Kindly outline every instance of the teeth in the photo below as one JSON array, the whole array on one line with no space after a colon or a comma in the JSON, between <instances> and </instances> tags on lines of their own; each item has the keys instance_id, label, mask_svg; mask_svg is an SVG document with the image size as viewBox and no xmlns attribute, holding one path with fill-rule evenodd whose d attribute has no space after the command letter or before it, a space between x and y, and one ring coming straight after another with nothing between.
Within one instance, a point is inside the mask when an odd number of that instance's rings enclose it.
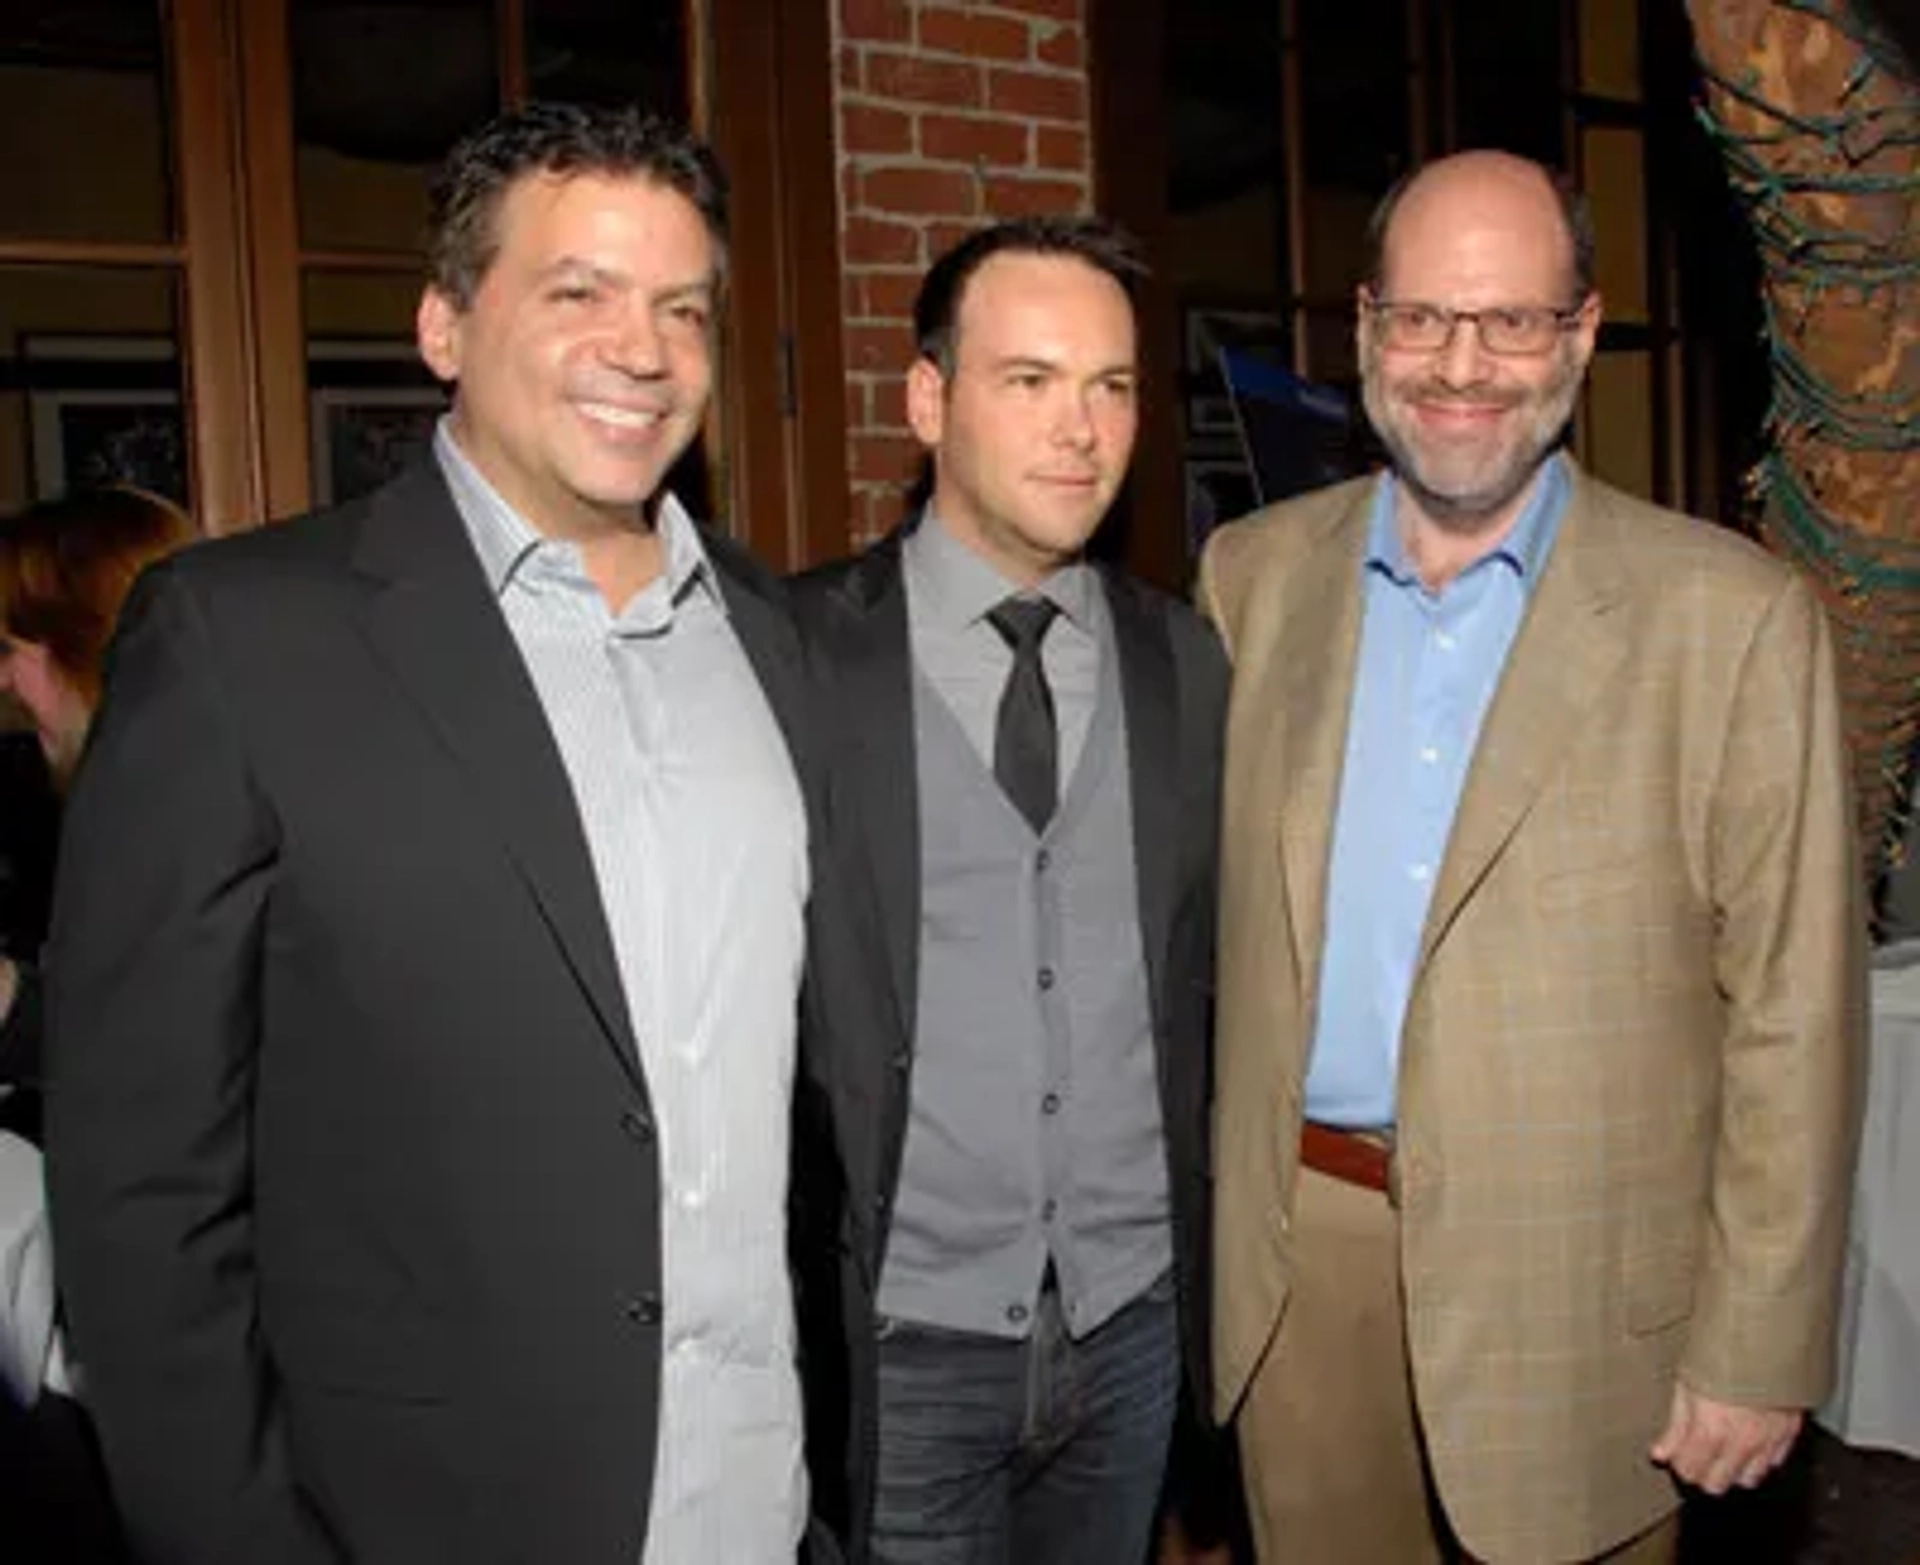
<instances>
[{"instance_id":1,"label":"teeth","mask_svg":"<svg viewBox=\"0 0 1920 1565\"><path fill-rule=\"evenodd\" d=\"M652 427L660 422L662 415L658 410L633 409L598 403L581 404L581 411L593 418L622 428L641 429Z\"/></svg>"}]
</instances>

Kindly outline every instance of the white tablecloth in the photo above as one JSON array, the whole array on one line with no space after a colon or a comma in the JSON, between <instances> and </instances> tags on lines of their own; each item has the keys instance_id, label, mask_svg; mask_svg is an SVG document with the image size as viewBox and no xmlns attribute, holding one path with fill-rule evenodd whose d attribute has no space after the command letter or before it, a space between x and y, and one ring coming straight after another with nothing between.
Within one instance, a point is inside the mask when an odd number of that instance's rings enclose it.
<instances>
[{"instance_id":1,"label":"white tablecloth","mask_svg":"<svg viewBox=\"0 0 1920 1565\"><path fill-rule=\"evenodd\" d=\"M1834 1394L1815 1416L1823 1426L1850 1444L1895 1449L1920 1457L1920 940L1911 940L1876 951L1871 976L1871 1041L1864 1122L1851 1217L1838 1343L1838 1374Z\"/></svg>"},{"instance_id":2,"label":"white tablecloth","mask_svg":"<svg viewBox=\"0 0 1920 1565\"><path fill-rule=\"evenodd\" d=\"M32 1145L10 1133L0 1131L0 1380L19 1405L31 1405L37 1398L51 1360L54 1338L55 1302L51 1248L47 1228L41 1155Z\"/></svg>"}]
</instances>

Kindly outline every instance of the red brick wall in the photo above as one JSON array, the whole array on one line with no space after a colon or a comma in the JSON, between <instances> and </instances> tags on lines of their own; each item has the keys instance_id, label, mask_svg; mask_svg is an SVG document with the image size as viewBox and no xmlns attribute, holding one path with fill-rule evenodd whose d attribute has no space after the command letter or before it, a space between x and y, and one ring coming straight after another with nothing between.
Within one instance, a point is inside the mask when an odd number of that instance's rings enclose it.
<instances>
[{"instance_id":1,"label":"red brick wall","mask_svg":"<svg viewBox=\"0 0 1920 1565\"><path fill-rule=\"evenodd\" d=\"M836 94L850 487L850 544L857 546L885 531L900 517L902 489L915 471L919 451L905 424L902 383L911 352L910 307L924 269L954 240L988 221L1033 212L1086 210L1092 197L1083 0L949 0L830 0L835 6Z\"/></svg>"}]
</instances>

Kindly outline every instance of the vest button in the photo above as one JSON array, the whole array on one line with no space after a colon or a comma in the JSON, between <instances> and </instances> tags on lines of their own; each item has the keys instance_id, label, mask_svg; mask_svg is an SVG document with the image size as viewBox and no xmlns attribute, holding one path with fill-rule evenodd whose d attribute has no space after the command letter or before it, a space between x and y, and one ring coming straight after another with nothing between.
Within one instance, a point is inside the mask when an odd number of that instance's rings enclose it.
<instances>
[{"instance_id":1,"label":"vest button","mask_svg":"<svg viewBox=\"0 0 1920 1565\"><path fill-rule=\"evenodd\" d=\"M1044 1114L1051 1116L1058 1112L1061 1101L1058 1093L1050 1091L1044 1095L1041 1106Z\"/></svg>"},{"instance_id":2,"label":"vest button","mask_svg":"<svg viewBox=\"0 0 1920 1565\"><path fill-rule=\"evenodd\" d=\"M1038 970L1037 979L1039 988L1043 991L1048 991L1054 986L1055 978L1055 971L1050 967L1043 967Z\"/></svg>"},{"instance_id":3,"label":"vest button","mask_svg":"<svg viewBox=\"0 0 1920 1565\"><path fill-rule=\"evenodd\" d=\"M1036 868L1041 873L1045 873L1051 868L1051 852L1047 849L1043 848L1038 851L1036 858Z\"/></svg>"}]
</instances>

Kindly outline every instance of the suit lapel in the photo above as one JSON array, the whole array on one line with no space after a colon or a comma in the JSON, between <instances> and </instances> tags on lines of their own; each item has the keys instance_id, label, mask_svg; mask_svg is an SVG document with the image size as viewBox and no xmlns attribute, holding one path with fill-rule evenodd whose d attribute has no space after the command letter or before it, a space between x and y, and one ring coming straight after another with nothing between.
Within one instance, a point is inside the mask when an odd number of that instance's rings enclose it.
<instances>
[{"instance_id":1,"label":"suit lapel","mask_svg":"<svg viewBox=\"0 0 1920 1565\"><path fill-rule=\"evenodd\" d=\"M726 604L729 623L746 656L785 740L791 762L799 772L807 737L801 717L800 656L797 634L783 606L768 594L779 590L770 577L763 579L758 566L737 556L737 546L703 528L702 541Z\"/></svg>"},{"instance_id":2,"label":"suit lapel","mask_svg":"<svg viewBox=\"0 0 1920 1565\"><path fill-rule=\"evenodd\" d=\"M1590 717L1591 707L1627 653L1625 623L1613 612L1623 597L1610 521L1594 503L1590 488L1576 472L1559 535L1507 660L1502 678L1484 721L1433 896L1423 936L1420 962L1424 968L1475 887L1479 884Z\"/></svg>"},{"instance_id":3,"label":"suit lapel","mask_svg":"<svg viewBox=\"0 0 1920 1565\"><path fill-rule=\"evenodd\" d=\"M516 865L598 1018L623 1069L644 1089L637 1048L592 865L569 779L532 683L443 482L433 468L422 465L373 499L353 564L372 586L365 610L365 633L381 659L459 764L470 789Z\"/></svg>"},{"instance_id":4,"label":"suit lapel","mask_svg":"<svg viewBox=\"0 0 1920 1565\"><path fill-rule=\"evenodd\" d=\"M1167 1017L1166 964L1178 863L1180 833L1179 768L1182 753L1175 666L1165 617L1135 584L1115 570L1099 568L1112 620L1126 721L1139 925L1154 1020L1163 1025Z\"/></svg>"},{"instance_id":5,"label":"suit lapel","mask_svg":"<svg viewBox=\"0 0 1920 1565\"><path fill-rule=\"evenodd\" d=\"M833 666L835 720L849 725L855 761L844 773L847 795L839 824L860 839L872 885L876 932L883 948L903 1041L912 1039L916 1015L921 902L921 865L911 652L900 548L902 533L896 532L854 563L838 589L841 599Z\"/></svg>"},{"instance_id":6,"label":"suit lapel","mask_svg":"<svg viewBox=\"0 0 1920 1565\"><path fill-rule=\"evenodd\" d=\"M1281 622L1269 664L1278 683L1260 775L1279 780L1277 829L1297 964L1308 1016L1316 1005L1325 917L1326 879L1343 766L1364 599L1361 580L1368 516L1375 490L1370 485L1330 515L1303 523L1321 528L1317 542L1285 583L1272 583L1294 608Z\"/></svg>"}]
</instances>

